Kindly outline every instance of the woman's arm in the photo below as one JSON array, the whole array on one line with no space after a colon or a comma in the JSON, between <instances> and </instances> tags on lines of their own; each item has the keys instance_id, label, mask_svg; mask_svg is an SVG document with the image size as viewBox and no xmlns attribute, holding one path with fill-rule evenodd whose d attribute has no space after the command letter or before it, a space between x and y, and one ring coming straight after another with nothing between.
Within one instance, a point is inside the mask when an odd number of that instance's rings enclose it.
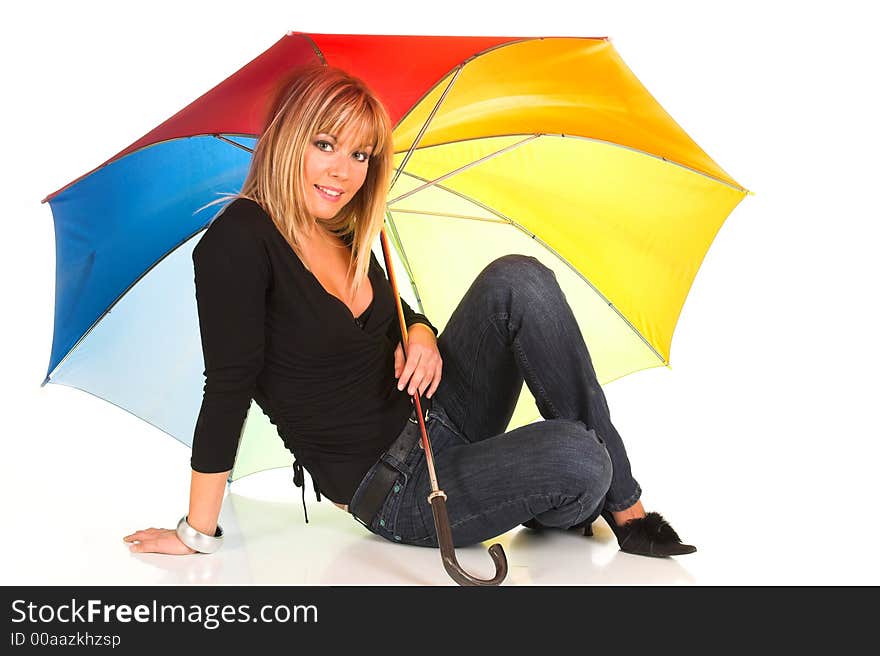
<instances>
[{"instance_id":1,"label":"woman's arm","mask_svg":"<svg viewBox=\"0 0 880 656\"><path fill-rule=\"evenodd\" d=\"M214 535L223 499L226 480L233 467L244 423L258 377L263 367L265 300L271 274L268 257L253 225L258 219L244 210L252 206L232 203L210 226L193 251L196 296L205 368L205 383L201 408L195 426L190 463L192 469L188 518L191 527L210 536ZM131 551L183 554L195 552L180 541L174 529L150 529L135 532L123 539L132 543Z\"/></svg>"}]
</instances>

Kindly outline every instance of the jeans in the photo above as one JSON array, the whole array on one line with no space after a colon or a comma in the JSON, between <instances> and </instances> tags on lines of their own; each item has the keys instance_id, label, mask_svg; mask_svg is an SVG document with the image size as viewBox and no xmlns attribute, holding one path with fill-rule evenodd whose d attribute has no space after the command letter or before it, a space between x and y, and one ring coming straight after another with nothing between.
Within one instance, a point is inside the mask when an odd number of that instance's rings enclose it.
<instances>
[{"instance_id":1,"label":"jeans","mask_svg":"<svg viewBox=\"0 0 880 656\"><path fill-rule=\"evenodd\" d=\"M586 344L554 273L532 256L508 255L491 262L475 279L437 339L443 365L441 381L433 397L426 423L439 486L444 492L455 547L487 541L535 517L543 526L565 528L597 518L602 510L623 510L640 499L641 488L632 476L623 441L612 424L605 396L596 378ZM438 546L432 510L427 498L431 488L423 451L417 442L402 461L386 453L380 458L399 471L398 479L367 529L391 541L422 546ZM525 381L544 419L505 433ZM373 475L378 463L366 474L352 498L351 507Z\"/></svg>"}]
</instances>

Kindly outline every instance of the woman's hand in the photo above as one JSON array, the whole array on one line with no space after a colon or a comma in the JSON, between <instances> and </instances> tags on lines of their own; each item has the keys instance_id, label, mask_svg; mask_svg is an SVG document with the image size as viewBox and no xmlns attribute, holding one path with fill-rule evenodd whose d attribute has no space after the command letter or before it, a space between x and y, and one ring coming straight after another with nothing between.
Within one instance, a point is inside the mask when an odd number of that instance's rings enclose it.
<instances>
[{"instance_id":1,"label":"woman's hand","mask_svg":"<svg viewBox=\"0 0 880 656\"><path fill-rule=\"evenodd\" d=\"M161 553L175 555L184 555L196 553L196 551L183 544L178 537L175 529L166 529L151 528L138 531L123 538L125 542L132 543L129 548L131 552L152 553Z\"/></svg>"},{"instance_id":2,"label":"woman's hand","mask_svg":"<svg viewBox=\"0 0 880 656\"><path fill-rule=\"evenodd\" d=\"M398 380L398 389L401 390L408 385L408 395L413 396L417 389L420 396L431 398L439 385L442 373L442 361L433 331L426 325L416 323L408 327L408 346L405 359L401 342L397 344L395 352L395 376Z\"/></svg>"}]
</instances>

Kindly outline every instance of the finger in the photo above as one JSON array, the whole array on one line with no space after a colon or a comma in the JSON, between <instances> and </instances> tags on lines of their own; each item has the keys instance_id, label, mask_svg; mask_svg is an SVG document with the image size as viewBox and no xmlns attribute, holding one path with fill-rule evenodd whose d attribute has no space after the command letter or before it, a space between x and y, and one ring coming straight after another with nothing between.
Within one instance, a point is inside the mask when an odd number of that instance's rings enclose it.
<instances>
[{"instance_id":1,"label":"finger","mask_svg":"<svg viewBox=\"0 0 880 656\"><path fill-rule=\"evenodd\" d=\"M434 373L427 372L422 382L419 386L419 394L424 397L427 391L432 384L434 380Z\"/></svg>"},{"instance_id":2,"label":"finger","mask_svg":"<svg viewBox=\"0 0 880 656\"><path fill-rule=\"evenodd\" d=\"M415 393L425 377L425 368L423 367L416 367L408 376L405 372L401 379L406 379L405 385L408 394L411 396Z\"/></svg>"},{"instance_id":3,"label":"finger","mask_svg":"<svg viewBox=\"0 0 880 656\"><path fill-rule=\"evenodd\" d=\"M424 367L415 373L410 389L414 395L417 392L420 396L423 396L425 391L432 381L432 372L427 368Z\"/></svg>"},{"instance_id":4,"label":"finger","mask_svg":"<svg viewBox=\"0 0 880 656\"><path fill-rule=\"evenodd\" d=\"M129 547L130 552L144 553L153 551L155 548L155 540L144 540L142 541L133 543Z\"/></svg>"},{"instance_id":5,"label":"finger","mask_svg":"<svg viewBox=\"0 0 880 656\"><path fill-rule=\"evenodd\" d=\"M141 541L149 539L155 539L157 535L166 530L166 529L152 527L150 528L137 531L123 538L124 541Z\"/></svg>"},{"instance_id":6,"label":"finger","mask_svg":"<svg viewBox=\"0 0 880 656\"><path fill-rule=\"evenodd\" d=\"M424 386L425 388L430 381L426 378L426 372L423 368L415 371L410 381L408 388L408 395L413 396L417 390L421 396Z\"/></svg>"},{"instance_id":7,"label":"finger","mask_svg":"<svg viewBox=\"0 0 880 656\"><path fill-rule=\"evenodd\" d=\"M441 366L438 366L430 387L425 395L427 399L428 398L432 398L438 387L441 379Z\"/></svg>"},{"instance_id":8,"label":"finger","mask_svg":"<svg viewBox=\"0 0 880 656\"><path fill-rule=\"evenodd\" d=\"M405 361L404 356L404 352L401 344L399 342L394 355L394 372L395 378L399 378L403 369Z\"/></svg>"},{"instance_id":9,"label":"finger","mask_svg":"<svg viewBox=\"0 0 880 656\"><path fill-rule=\"evenodd\" d=\"M419 356L419 362L409 383L408 393L413 396L417 391L422 396L432 381L436 370L435 356L429 352Z\"/></svg>"},{"instance_id":10,"label":"finger","mask_svg":"<svg viewBox=\"0 0 880 656\"><path fill-rule=\"evenodd\" d=\"M418 361L421 357L415 353L407 355L406 364L400 377L398 383L398 389L400 390L404 389L413 373L417 369Z\"/></svg>"}]
</instances>

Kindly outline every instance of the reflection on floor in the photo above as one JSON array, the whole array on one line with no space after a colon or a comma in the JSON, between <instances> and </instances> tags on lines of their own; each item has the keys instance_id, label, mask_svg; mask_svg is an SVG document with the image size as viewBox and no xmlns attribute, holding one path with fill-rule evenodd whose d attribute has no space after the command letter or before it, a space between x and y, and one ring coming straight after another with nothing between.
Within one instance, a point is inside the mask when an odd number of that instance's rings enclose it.
<instances>
[{"instance_id":1,"label":"reflection on floor","mask_svg":"<svg viewBox=\"0 0 880 656\"><path fill-rule=\"evenodd\" d=\"M370 533L346 513L326 502L315 503L314 497L308 498L309 524L305 523L299 496L278 500L270 497L271 484L259 489L254 480L236 482L224 501L220 519L226 534L224 548L210 556L178 557L150 554L131 554L132 559L151 565L153 582L163 584L194 583L320 585L455 585L443 568L437 549L395 544ZM519 527L484 544L455 549L463 569L476 576L489 578L495 571L486 549L498 541L507 553L509 572L504 585L668 584L695 584L684 560L644 558L621 553L609 528L600 518L594 526L594 537L586 537L578 533L554 530L538 532Z\"/></svg>"}]
</instances>

